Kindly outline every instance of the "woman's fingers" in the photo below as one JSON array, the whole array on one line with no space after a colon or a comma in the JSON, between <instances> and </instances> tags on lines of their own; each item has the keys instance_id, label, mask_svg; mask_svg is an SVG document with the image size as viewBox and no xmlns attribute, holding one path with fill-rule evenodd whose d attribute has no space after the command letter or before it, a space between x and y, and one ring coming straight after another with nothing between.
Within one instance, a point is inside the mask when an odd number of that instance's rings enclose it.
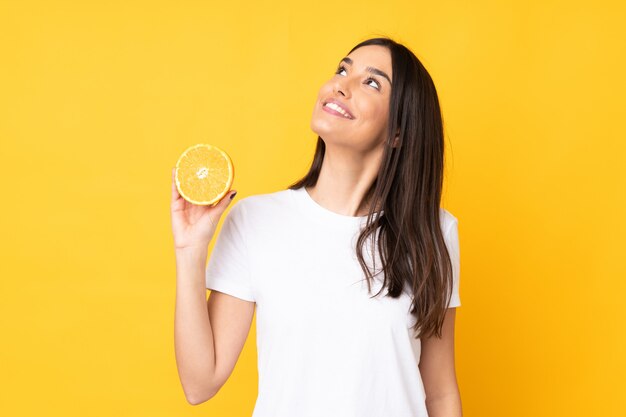
<instances>
[{"instance_id":1,"label":"woman's fingers","mask_svg":"<svg viewBox=\"0 0 626 417\"><path fill-rule=\"evenodd\" d=\"M172 202L176 201L179 197L179 195L175 182L176 170L175 166L173 169L172 167Z\"/></svg>"}]
</instances>

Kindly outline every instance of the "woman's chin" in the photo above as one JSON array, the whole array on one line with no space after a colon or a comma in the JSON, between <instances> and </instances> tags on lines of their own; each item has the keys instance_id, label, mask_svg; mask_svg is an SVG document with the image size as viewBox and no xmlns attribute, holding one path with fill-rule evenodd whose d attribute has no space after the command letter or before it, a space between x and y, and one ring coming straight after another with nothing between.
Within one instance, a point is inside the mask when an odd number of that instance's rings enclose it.
<instances>
[{"instance_id":1,"label":"woman's chin","mask_svg":"<svg viewBox=\"0 0 626 417\"><path fill-rule=\"evenodd\" d=\"M336 136L344 136L347 132L339 127L335 124L325 121L317 119L313 119L310 124L311 130L319 136L324 138Z\"/></svg>"}]
</instances>

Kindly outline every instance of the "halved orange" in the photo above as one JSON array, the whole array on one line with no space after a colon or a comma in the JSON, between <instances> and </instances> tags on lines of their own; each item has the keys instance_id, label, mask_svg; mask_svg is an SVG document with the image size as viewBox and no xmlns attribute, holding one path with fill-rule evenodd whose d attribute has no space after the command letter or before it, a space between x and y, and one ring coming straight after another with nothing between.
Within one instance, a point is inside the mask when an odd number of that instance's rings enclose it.
<instances>
[{"instance_id":1,"label":"halved orange","mask_svg":"<svg viewBox=\"0 0 626 417\"><path fill-rule=\"evenodd\" d=\"M175 180L178 191L185 200L197 205L212 205L218 202L230 191L234 178L234 166L231 159L227 153L218 147L208 144L197 144L188 148L182 153L177 162Z\"/></svg>"}]
</instances>

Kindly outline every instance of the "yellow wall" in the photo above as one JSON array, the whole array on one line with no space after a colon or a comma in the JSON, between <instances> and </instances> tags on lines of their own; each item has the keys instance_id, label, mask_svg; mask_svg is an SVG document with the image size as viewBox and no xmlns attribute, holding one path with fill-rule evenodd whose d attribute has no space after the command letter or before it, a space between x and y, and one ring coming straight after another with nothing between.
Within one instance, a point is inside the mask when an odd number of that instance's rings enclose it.
<instances>
[{"instance_id":1,"label":"yellow wall","mask_svg":"<svg viewBox=\"0 0 626 417\"><path fill-rule=\"evenodd\" d=\"M169 214L171 168L182 151L194 143L209 142L228 150L236 166L236 199L283 188L306 171L316 138L308 127L318 86L333 74L336 62L357 42L376 35L388 35L412 48L433 76L439 91L447 130L448 162L444 206L459 218L462 260L461 301L457 316L457 370L465 417L626 416L623 378L626 373L624 237L626 233L624 96L626 15L622 2L534 1L317 1L314 9L289 2L93 2L0 1L0 173L2 177L0 290L1 294L0 414L8 416L178 416L187 415L250 416L256 393L256 356L254 328L234 373L217 397L195 408L187 404L176 372L173 345L175 266Z\"/></svg>"}]
</instances>

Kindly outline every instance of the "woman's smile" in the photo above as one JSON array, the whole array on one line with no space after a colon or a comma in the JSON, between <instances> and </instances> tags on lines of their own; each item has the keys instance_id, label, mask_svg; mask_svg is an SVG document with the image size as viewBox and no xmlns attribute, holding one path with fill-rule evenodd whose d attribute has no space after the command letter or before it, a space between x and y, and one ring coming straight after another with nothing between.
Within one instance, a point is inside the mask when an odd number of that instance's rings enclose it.
<instances>
[{"instance_id":1,"label":"woman's smile","mask_svg":"<svg viewBox=\"0 0 626 417\"><path fill-rule=\"evenodd\" d=\"M323 104L322 109L325 111L333 115L346 119L352 119L348 114L335 104L333 103L328 103L324 105Z\"/></svg>"}]
</instances>

